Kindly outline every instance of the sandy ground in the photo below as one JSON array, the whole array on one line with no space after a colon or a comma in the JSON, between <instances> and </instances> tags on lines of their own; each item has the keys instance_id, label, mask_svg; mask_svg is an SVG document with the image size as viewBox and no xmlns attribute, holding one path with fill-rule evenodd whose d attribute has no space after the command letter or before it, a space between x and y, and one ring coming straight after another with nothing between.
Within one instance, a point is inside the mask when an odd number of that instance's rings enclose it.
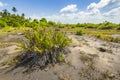
<instances>
[{"instance_id":1,"label":"sandy ground","mask_svg":"<svg viewBox=\"0 0 120 80\"><path fill-rule=\"evenodd\" d=\"M0 61L0 80L120 80L120 44L118 43L113 43L104 41L91 37L85 36L87 35L81 36L73 35L69 34L68 37L72 39L72 43L66 48L68 51L67 55L66 53L65 63L58 64L52 65L48 65L45 70L40 70L40 69L25 73L25 69L24 67L20 67L13 70L14 71L7 72L5 72L11 68L7 68L5 67L7 66L3 66L2 63L20 52L20 51L15 49L18 44L19 43L15 42L10 40L17 38L15 39L21 38L21 35L11 35L8 37L0 40L2 42L9 42L10 45L6 47L6 45L4 48L0 48L0 56L1 54ZM6 68L6 69L3 70L3 68ZM10 42L8 41L12 41Z\"/></svg>"}]
</instances>

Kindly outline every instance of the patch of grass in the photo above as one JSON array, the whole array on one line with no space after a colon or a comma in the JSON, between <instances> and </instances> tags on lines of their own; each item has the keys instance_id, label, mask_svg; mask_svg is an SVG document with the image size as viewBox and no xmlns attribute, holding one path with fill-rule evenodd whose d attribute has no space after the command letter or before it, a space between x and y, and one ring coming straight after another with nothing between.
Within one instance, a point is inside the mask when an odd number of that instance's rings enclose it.
<instances>
[{"instance_id":1,"label":"patch of grass","mask_svg":"<svg viewBox=\"0 0 120 80\"><path fill-rule=\"evenodd\" d=\"M15 28L7 26L3 28L0 30L3 32L10 32L15 31Z\"/></svg>"},{"instance_id":2,"label":"patch of grass","mask_svg":"<svg viewBox=\"0 0 120 80\"><path fill-rule=\"evenodd\" d=\"M63 53L59 53L58 61L59 60L61 62L64 60L65 56Z\"/></svg>"},{"instance_id":3,"label":"patch of grass","mask_svg":"<svg viewBox=\"0 0 120 80\"><path fill-rule=\"evenodd\" d=\"M103 40L105 40L111 42L118 42L119 43L120 42L120 38L115 38L111 36L105 35L101 33L97 33L92 35Z\"/></svg>"},{"instance_id":4,"label":"patch of grass","mask_svg":"<svg viewBox=\"0 0 120 80\"><path fill-rule=\"evenodd\" d=\"M80 29L76 31L76 35L83 35L84 33L83 29Z\"/></svg>"},{"instance_id":5,"label":"patch of grass","mask_svg":"<svg viewBox=\"0 0 120 80\"><path fill-rule=\"evenodd\" d=\"M11 44L10 43L6 43L0 42L0 48L4 48L10 46Z\"/></svg>"}]
</instances>

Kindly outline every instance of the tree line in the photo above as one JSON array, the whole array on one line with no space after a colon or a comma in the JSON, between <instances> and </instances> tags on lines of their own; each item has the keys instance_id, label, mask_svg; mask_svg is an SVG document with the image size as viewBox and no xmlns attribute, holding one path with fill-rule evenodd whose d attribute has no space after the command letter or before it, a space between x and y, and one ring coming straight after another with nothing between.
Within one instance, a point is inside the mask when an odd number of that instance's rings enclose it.
<instances>
[{"instance_id":1,"label":"tree line","mask_svg":"<svg viewBox=\"0 0 120 80\"><path fill-rule=\"evenodd\" d=\"M20 14L16 14L18 10L17 11L16 7L12 7L12 8L11 10L15 13L11 14L7 9L2 10L0 13L0 28L7 27L5 26L19 27L23 27L21 26L26 27L33 27L31 28L36 27L56 27L60 28L69 27L73 28L78 27L88 28L101 29L115 29L120 30L120 24L110 23L112 22L105 21L102 23L97 24L89 23L84 23L70 24L63 24L59 22L55 23L57 22L51 21L47 21L47 19L43 18L39 20L37 19L25 18L25 14L23 12L20 16Z\"/></svg>"}]
</instances>

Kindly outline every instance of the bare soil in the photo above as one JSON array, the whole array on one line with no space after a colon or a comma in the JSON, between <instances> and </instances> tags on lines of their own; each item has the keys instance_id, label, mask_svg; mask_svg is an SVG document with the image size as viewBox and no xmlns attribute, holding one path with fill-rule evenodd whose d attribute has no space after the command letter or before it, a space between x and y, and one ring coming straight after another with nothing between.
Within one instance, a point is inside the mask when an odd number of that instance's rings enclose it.
<instances>
[{"instance_id":1,"label":"bare soil","mask_svg":"<svg viewBox=\"0 0 120 80\"><path fill-rule=\"evenodd\" d=\"M73 35L69 34L68 37L72 39L72 43L66 48L67 52L67 53L65 56L65 63L51 64L49 64L44 70L38 69L37 69L33 71L26 71L26 68L24 67L19 67L13 70L11 70L12 66L6 65L4 65L2 64L22 51L16 49L16 48L21 40L22 37L23 39L22 35L18 34L16 35L9 35L5 36L0 39L0 43L4 44L5 45L4 47L0 47L0 80L120 80L120 44L118 43L107 42L93 37L90 37L86 35L81 36ZM10 70L12 71L9 71Z\"/></svg>"}]
</instances>

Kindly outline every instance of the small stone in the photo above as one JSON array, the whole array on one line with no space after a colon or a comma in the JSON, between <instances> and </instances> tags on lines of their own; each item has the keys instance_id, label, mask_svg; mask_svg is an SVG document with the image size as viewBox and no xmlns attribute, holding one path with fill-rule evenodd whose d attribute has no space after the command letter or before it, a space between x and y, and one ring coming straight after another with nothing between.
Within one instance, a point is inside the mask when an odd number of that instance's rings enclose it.
<instances>
[{"instance_id":1,"label":"small stone","mask_svg":"<svg viewBox=\"0 0 120 80\"><path fill-rule=\"evenodd\" d=\"M97 49L102 52L106 52L106 49L105 49L101 47Z\"/></svg>"},{"instance_id":2,"label":"small stone","mask_svg":"<svg viewBox=\"0 0 120 80\"><path fill-rule=\"evenodd\" d=\"M23 35L23 33L16 33L19 35Z\"/></svg>"},{"instance_id":3,"label":"small stone","mask_svg":"<svg viewBox=\"0 0 120 80\"><path fill-rule=\"evenodd\" d=\"M111 78L115 77L115 74L111 73L110 75L109 73L109 78Z\"/></svg>"},{"instance_id":4,"label":"small stone","mask_svg":"<svg viewBox=\"0 0 120 80\"><path fill-rule=\"evenodd\" d=\"M50 69L48 67L44 69L44 71L48 71Z\"/></svg>"}]
</instances>

